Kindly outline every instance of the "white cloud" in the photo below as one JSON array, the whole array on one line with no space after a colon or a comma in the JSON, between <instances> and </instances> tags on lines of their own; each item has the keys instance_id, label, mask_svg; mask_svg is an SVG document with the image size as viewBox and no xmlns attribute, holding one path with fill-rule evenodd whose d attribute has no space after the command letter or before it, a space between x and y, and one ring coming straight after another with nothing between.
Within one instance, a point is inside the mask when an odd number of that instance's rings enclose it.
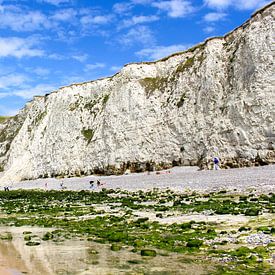
<instances>
[{"instance_id":1,"label":"white cloud","mask_svg":"<svg viewBox=\"0 0 275 275\"><path fill-rule=\"evenodd\" d=\"M31 31L38 30L44 28L48 29L52 27L51 23L45 15L39 11L26 11L16 7L12 6L5 6L1 14L0 27L1 28L9 28L13 30L14 31Z\"/></svg>"},{"instance_id":2,"label":"white cloud","mask_svg":"<svg viewBox=\"0 0 275 275\"><path fill-rule=\"evenodd\" d=\"M204 17L204 21L208 22L212 22L219 21L225 18L227 15L226 13L212 12L207 14Z\"/></svg>"},{"instance_id":3,"label":"white cloud","mask_svg":"<svg viewBox=\"0 0 275 275\"><path fill-rule=\"evenodd\" d=\"M168 16L173 18L184 17L188 15L193 12L194 12L194 7L193 7L191 2L190 1L182 0L170 0L168 1L164 1L154 2L153 1L152 6L157 8L160 10L167 12Z\"/></svg>"},{"instance_id":4,"label":"white cloud","mask_svg":"<svg viewBox=\"0 0 275 275\"><path fill-rule=\"evenodd\" d=\"M208 7L220 10L223 9L225 9L231 6L240 10L251 10L259 8L267 4L272 1L260 0L204 0L204 2Z\"/></svg>"},{"instance_id":5,"label":"white cloud","mask_svg":"<svg viewBox=\"0 0 275 275\"><path fill-rule=\"evenodd\" d=\"M121 25L120 28L124 28L131 27L138 24L150 23L151 22L158 21L160 19L159 17L155 15L150 15L152 16L133 16L132 18L123 20Z\"/></svg>"},{"instance_id":6,"label":"white cloud","mask_svg":"<svg viewBox=\"0 0 275 275\"><path fill-rule=\"evenodd\" d=\"M31 99L35 95L42 95L46 93L50 92L56 89L56 87L50 84L46 84L32 85L33 78L29 76L24 74L14 73L10 73L8 74L0 76L0 98L11 96L15 96L20 97L24 99ZM32 69L27 67L27 71L31 71L31 72L41 76L49 73L49 70L39 67Z\"/></svg>"},{"instance_id":7,"label":"white cloud","mask_svg":"<svg viewBox=\"0 0 275 275\"><path fill-rule=\"evenodd\" d=\"M49 75L50 71L51 70L42 67L38 67L30 70L37 75L42 77L45 76Z\"/></svg>"},{"instance_id":8,"label":"white cloud","mask_svg":"<svg viewBox=\"0 0 275 275\"><path fill-rule=\"evenodd\" d=\"M219 9L223 9L226 8L231 5L233 1L231 0L204 0L204 3L211 8Z\"/></svg>"},{"instance_id":9,"label":"white cloud","mask_svg":"<svg viewBox=\"0 0 275 275\"><path fill-rule=\"evenodd\" d=\"M92 22L92 23L97 24L105 24L110 22L112 18L113 17L109 15L105 16L99 16L101 15L93 17Z\"/></svg>"},{"instance_id":10,"label":"white cloud","mask_svg":"<svg viewBox=\"0 0 275 275\"><path fill-rule=\"evenodd\" d=\"M137 27L130 29L128 33L124 34L123 36L119 38L119 42L124 46L131 46L138 43L140 44L147 45L152 45L155 43L155 39L152 32L148 27L144 26L137 26Z\"/></svg>"},{"instance_id":11,"label":"white cloud","mask_svg":"<svg viewBox=\"0 0 275 275\"><path fill-rule=\"evenodd\" d=\"M26 75L20 74L7 74L9 75L4 75L0 76L0 89L8 89L12 87L17 87L24 84L25 82L29 80L29 79Z\"/></svg>"},{"instance_id":12,"label":"white cloud","mask_svg":"<svg viewBox=\"0 0 275 275\"><path fill-rule=\"evenodd\" d=\"M23 89L20 89L13 92L14 93L12 94L25 99L32 99L34 96L39 95L43 95L50 92L54 91L56 88L57 87L49 84L40 84L35 86L34 87L30 86Z\"/></svg>"},{"instance_id":13,"label":"white cloud","mask_svg":"<svg viewBox=\"0 0 275 275\"><path fill-rule=\"evenodd\" d=\"M130 11L133 7L134 6L130 3L117 3L113 5L113 8L114 12L119 14L124 15Z\"/></svg>"},{"instance_id":14,"label":"white cloud","mask_svg":"<svg viewBox=\"0 0 275 275\"><path fill-rule=\"evenodd\" d=\"M214 32L215 31L215 27L211 26L208 26L204 28L203 31L208 34Z\"/></svg>"},{"instance_id":15,"label":"white cloud","mask_svg":"<svg viewBox=\"0 0 275 275\"><path fill-rule=\"evenodd\" d=\"M51 55L50 53L47 57L50 59L57 60L65 60L66 58L66 57L60 54L53 53Z\"/></svg>"},{"instance_id":16,"label":"white cloud","mask_svg":"<svg viewBox=\"0 0 275 275\"><path fill-rule=\"evenodd\" d=\"M64 76L62 80L61 79L62 86L67 86L72 84L73 83L79 83L86 82L88 78L90 81L91 77L89 75L89 79L86 75L82 75L78 74L76 75L70 75Z\"/></svg>"},{"instance_id":17,"label":"white cloud","mask_svg":"<svg viewBox=\"0 0 275 275\"><path fill-rule=\"evenodd\" d=\"M96 63L94 64L88 64L86 65L84 70L87 71L95 70L97 69L101 69L105 67L106 65L103 63Z\"/></svg>"},{"instance_id":18,"label":"white cloud","mask_svg":"<svg viewBox=\"0 0 275 275\"><path fill-rule=\"evenodd\" d=\"M130 0L127 2L117 3L113 5L113 9L115 13L122 15L126 15L127 14L137 5L142 5L151 4L152 2L152 0Z\"/></svg>"},{"instance_id":19,"label":"white cloud","mask_svg":"<svg viewBox=\"0 0 275 275\"><path fill-rule=\"evenodd\" d=\"M162 11L167 12L168 16L171 17L177 18L178 17L183 17L191 13L195 10L193 6L192 5L192 1L186 0L165 0L159 1L153 0L155 1L149 0L131 0L127 2L117 3L113 6L114 13L115 12L121 15L129 14L130 12L135 6L140 5L148 5L156 8Z\"/></svg>"},{"instance_id":20,"label":"white cloud","mask_svg":"<svg viewBox=\"0 0 275 275\"><path fill-rule=\"evenodd\" d=\"M112 16L110 15L96 15L98 16L84 15L80 20L80 21L83 26L92 25L103 25L108 23L112 20Z\"/></svg>"},{"instance_id":21,"label":"white cloud","mask_svg":"<svg viewBox=\"0 0 275 275\"><path fill-rule=\"evenodd\" d=\"M272 1L255 0L238 0L240 1L235 0L234 3L237 8L241 10L251 10L260 8L266 5Z\"/></svg>"},{"instance_id":22,"label":"white cloud","mask_svg":"<svg viewBox=\"0 0 275 275\"><path fill-rule=\"evenodd\" d=\"M56 89L56 87L50 84L46 84L32 85L33 78L29 76L24 74L14 73L4 75L0 76L0 89L3 91L0 91L0 98L11 96L15 96L20 97L24 99L31 99L35 95L42 95ZM33 69L27 67L27 71L31 71L31 72L41 76L50 72L46 69L38 67Z\"/></svg>"},{"instance_id":23,"label":"white cloud","mask_svg":"<svg viewBox=\"0 0 275 275\"><path fill-rule=\"evenodd\" d=\"M88 56L87 54L80 54L76 55L73 55L72 58L80 62L85 62L87 60Z\"/></svg>"},{"instance_id":24,"label":"white cloud","mask_svg":"<svg viewBox=\"0 0 275 275\"><path fill-rule=\"evenodd\" d=\"M57 6L61 4L68 3L72 2L70 1L72 0L38 0L38 2L43 2L53 5Z\"/></svg>"},{"instance_id":25,"label":"white cloud","mask_svg":"<svg viewBox=\"0 0 275 275\"><path fill-rule=\"evenodd\" d=\"M53 11L49 11L45 12L36 10L29 10L25 7L21 6L18 6L7 5L3 7L2 13L0 10L0 29L6 29L8 28L14 31L21 32L31 32L39 30L43 30L54 31L57 33L62 30L64 26L64 22L70 25L76 25L83 22L83 23L96 24L100 25L110 21L111 15L101 16L102 15L95 16L91 16L89 12L88 12L82 16L80 10L76 10L71 8L64 9L60 9Z\"/></svg>"},{"instance_id":26,"label":"white cloud","mask_svg":"<svg viewBox=\"0 0 275 275\"><path fill-rule=\"evenodd\" d=\"M31 38L26 38L26 39L15 37L8 37L2 38L0 36L0 50L1 48L0 54L0 58L3 57L14 57L18 58L27 57L32 57L43 56L45 52L41 50L33 47L35 43L35 41Z\"/></svg>"},{"instance_id":27,"label":"white cloud","mask_svg":"<svg viewBox=\"0 0 275 275\"><path fill-rule=\"evenodd\" d=\"M141 5L149 4L153 1L149 0L132 0L130 1L134 4L143 4Z\"/></svg>"},{"instance_id":28,"label":"white cloud","mask_svg":"<svg viewBox=\"0 0 275 275\"><path fill-rule=\"evenodd\" d=\"M75 17L77 14L77 12L75 10L71 9L65 9L61 10L57 10L59 11L55 12L53 16L51 16L51 19L58 21L62 21L63 22L67 21L71 21L75 19Z\"/></svg>"},{"instance_id":29,"label":"white cloud","mask_svg":"<svg viewBox=\"0 0 275 275\"><path fill-rule=\"evenodd\" d=\"M113 72L117 72L120 71L121 67L122 66L113 66L109 69Z\"/></svg>"},{"instance_id":30,"label":"white cloud","mask_svg":"<svg viewBox=\"0 0 275 275\"><path fill-rule=\"evenodd\" d=\"M170 55L174 53L186 50L191 45L177 44L176 45L164 46L157 46L150 48L146 48L140 51L136 52L136 55L143 58L148 58L151 60L157 60Z\"/></svg>"},{"instance_id":31,"label":"white cloud","mask_svg":"<svg viewBox=\"0 0 275 275\"><path fill-rule=\"evenodd\" d=\"M3 98L7 97L11 94L10 93L4 92L0 92L0 99Z\"/></svg>"}]
</instances>

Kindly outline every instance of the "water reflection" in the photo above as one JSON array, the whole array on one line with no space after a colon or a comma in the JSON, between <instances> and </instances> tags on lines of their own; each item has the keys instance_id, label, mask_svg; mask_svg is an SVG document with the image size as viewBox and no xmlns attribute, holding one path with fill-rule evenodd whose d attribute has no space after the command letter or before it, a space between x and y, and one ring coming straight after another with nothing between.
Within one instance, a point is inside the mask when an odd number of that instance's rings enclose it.
<instances>
[{"instance_id":1,"label":"water reflection","mask_svg":"<svg viewBox=\"0 0 275 275\"><path fill-rule=\"evenodd\" d=\"M7 236L5 232L10 232L12 236L12 240L0 240L0 274L10 274L14 275L21 274L41 274L45 275L50 274L91 274L95 275L114 274L185 274L191 275L194 274L205 274L207 267L198 264L194 265L191 261L186 260L186 256L180 255L158 256L154 258L150 258L142 257L126 248L116 252L110 250L110 245L100 244L82 239L60 239L60 241L43 241L42 237L45 233L50 231L49 229L28 227L2 227L0 230L0 237ZM24 238L27 231L31 232L32 238L42 243L37 246L27 246Z\"/></svg>"}]
</instances>

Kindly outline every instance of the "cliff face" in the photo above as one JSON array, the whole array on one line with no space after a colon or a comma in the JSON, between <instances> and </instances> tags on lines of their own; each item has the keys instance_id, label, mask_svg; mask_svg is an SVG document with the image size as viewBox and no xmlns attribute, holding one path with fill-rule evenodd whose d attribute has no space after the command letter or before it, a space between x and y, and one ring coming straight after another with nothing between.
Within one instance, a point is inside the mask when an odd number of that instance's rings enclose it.
<instances>
[{"instance_id":1,"label":"cliff face","mask_svg":"<svg viewBox=\"0 0 275 275\"><path fill-rule=\"evenodd\" d=\"M12 142L18 133L23 124L26 117L26 115L28 111L28 107L27 105L24 109L19 112L19 114L13 117L0 117L0 172L4 171L4 167L7 162L9 155L10 151L10 147Z\"/></svg>"},{"instance_id":2,"label":"cliff face","mask_svg":"<svg viewBox=\"0 0 275 275\"><path fill-rule=\"evenodd\" d=\"M163 167L175 164L207 166L213 155L218 155L222 160L223 166L236 167L246 165L256 165L275 162L274 138L275 128L275 100L273 71L274 67L272 50L274 23L274 3L255 14L243 25L224 37L211 39L185 52L176 54L156 62L126 65L120 72L112 77L91 82L64 87L44 97L35 97L17 117L19 123L9 120L0 132L0 161L6 170L4 179L9 177L13 179L47 177L61 175L75 175L97 173L110 173L123 172L129 164L131 169L142 170L150 166ZM8 139L4 137L8 131L13 135Z\"/></svg>"}]
</instances>

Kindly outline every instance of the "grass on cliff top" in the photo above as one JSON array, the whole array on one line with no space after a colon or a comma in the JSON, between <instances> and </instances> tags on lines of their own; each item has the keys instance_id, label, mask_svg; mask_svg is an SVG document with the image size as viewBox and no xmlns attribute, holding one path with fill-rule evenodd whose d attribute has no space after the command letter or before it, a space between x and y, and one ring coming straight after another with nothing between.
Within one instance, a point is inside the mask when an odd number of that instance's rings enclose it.
<instances>
[{"instance_id":1,"label":"grass on cliff top","mask_svg":"<svg viewBox=\"0 0 275 275\"><path fill-rule=\"evenodd\" d=\"M5 116L0 116L0 124L3 123L9 119L13 117Z\"/></svg>"}]
</instances>

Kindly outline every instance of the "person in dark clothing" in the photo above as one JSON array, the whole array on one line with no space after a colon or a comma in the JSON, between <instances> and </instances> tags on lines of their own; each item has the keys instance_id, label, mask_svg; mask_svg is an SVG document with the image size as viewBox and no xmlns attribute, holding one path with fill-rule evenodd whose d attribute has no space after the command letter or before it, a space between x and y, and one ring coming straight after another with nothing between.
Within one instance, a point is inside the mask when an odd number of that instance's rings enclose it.
<instances>
[{"instance_id":1,"label":"person in dark clothing","mask_svg":"<svg viewBox=\"0 0 275 275\"><path fill-rule=\"evenodd\" d=\"M214 165L213 169L215 170L219 170L219 163L220 161L218 157L214 157L213 159Z\"/></svg>"},{"instance_id":2,"label":"person in dark clothing","mask_svg":"<svg viewBox=\"0 0 275 275\"><path fill-rule=\"evenodd\" d=\"M93 188L94 186L94 180L92 180L88 183L90 183L90 188Z\"/></svg>"}]
</instances>

